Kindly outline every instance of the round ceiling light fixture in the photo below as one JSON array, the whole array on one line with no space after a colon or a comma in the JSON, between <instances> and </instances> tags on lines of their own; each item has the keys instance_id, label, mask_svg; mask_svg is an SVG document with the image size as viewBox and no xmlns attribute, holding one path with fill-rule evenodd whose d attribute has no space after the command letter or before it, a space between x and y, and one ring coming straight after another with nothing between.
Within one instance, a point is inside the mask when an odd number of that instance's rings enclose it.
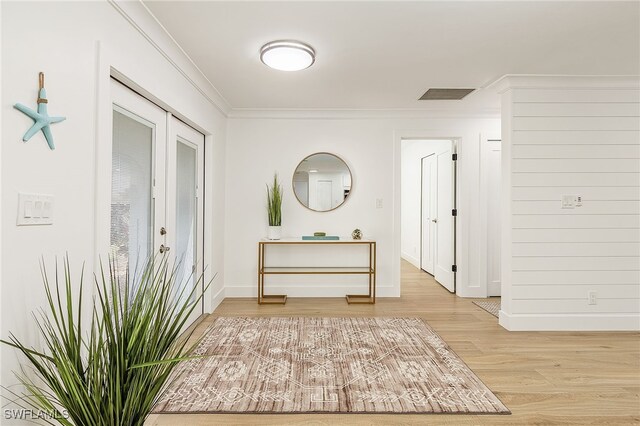
<instances>
[{"instance_id":1,"label":"round ceiling light fixture","mask_svg":"<svg viewBox=\"0 0 640 426\"><path fill-rule=\"evenodd\" d=\"M263 63L268 66L275 69L285 71L297 71L305 69L311 66L315 60L315 52L312 47L299 41L283 40L281 41L275 41L265 44L260 51L260 58Z\"/></svg>"}]
</instances>

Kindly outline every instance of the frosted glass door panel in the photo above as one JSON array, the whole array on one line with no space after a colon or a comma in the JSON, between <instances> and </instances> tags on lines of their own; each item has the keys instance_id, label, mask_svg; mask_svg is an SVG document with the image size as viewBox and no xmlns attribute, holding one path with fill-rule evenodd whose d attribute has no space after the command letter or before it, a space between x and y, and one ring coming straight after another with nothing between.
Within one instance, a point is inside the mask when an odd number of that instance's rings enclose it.
<instances>
[{"instance_id":1,"label":"frosted glass door panel","mask_svg":"<svg viewBox=\"0 0 640 426\"><path fill-rule=\"evenodd\" d=\"M111 253L117 263L120 278L123 283L127 270L132 277L138 264L142 267L143 263L153 251L153 200L152 196L153 176L153 149L154 125L121 110L113 110L112 178L111 201L111 226L110 243Z\"/></svg>"},{"instance_id":2,"label":"frosted glass door panel","mask_svg":"<svg viewBox=\"0 0 640 426\"><path fill-rule=\"evenodd\" d=\"M204 193L204 135L174 117L169 120L169 136L167 150L167 225L166 244L172 247L170 252L177 262L175 285L176 293L194 303L204 292L203 275L205 266L204 259ZM195 307L185 325L186 327L204 313L204 302L201 298L199 305Z\"/></svg>"},{"instance_id":3,"label":"frosted glass door panel","mask_svg":"<svg viewBox=\"0 0 640 426\"><path fill-rule=\"evenodd\" d=\"M186 297L190 295L192 300L197 295L192 291L197 281L197 274L194 274L197 261L197 177L197 150L188 144L178 140L176 152L176 239L177 259L180 263L178 270L177 278L182 294Z\"/></svg>"}]
</instances>

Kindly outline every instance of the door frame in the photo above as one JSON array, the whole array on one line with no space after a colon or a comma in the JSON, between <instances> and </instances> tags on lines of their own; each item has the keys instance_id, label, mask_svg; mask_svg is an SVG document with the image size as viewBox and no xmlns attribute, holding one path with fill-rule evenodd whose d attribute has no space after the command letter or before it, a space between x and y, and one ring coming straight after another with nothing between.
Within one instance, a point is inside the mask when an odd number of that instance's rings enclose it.
<instances>
[{"instance_id":1,"label":"door frame","mask_svg":"<svg viewBox=\"0 0 640 426\"><path fill-rule=\"evenodd\" d=\"M401 150L402 141L418 140L431 141L444 140L451 141L451 146L452 154L458 156L461 146L462 136L437 136L445 133L432 133L428 131L399 131L394 133L394 201L394 225L393 223L394 243L393 251L394 257L394 274L397 278L398 285L397 292L394 296L400 296L401 287L401 230L402 226L401 217L401 159L402 157ZM458 273L461 272L460 263L460 254L458 250L461 234L458 228L457 216L453 216L453 262L457 267L457 271L453 272L453 293L457 294ZM457 210L459 205L458 201L459 193L458 189L459 173L458 161L453 161L453 192L452 196L453 208ZM453 131L449 134L456 134Z\"/></svg>"},{"instance_id":2,"label":"door frame","mask_svg":"<svg viewBox=\"0 0 640 426\"><path fill-rule=\"evenodd\" d=\"M154 174L156 179L161 175L163 179L167 180L167 159L168 142L172 114L166 107L143 95L144 91L138 90L120 77L111 67L106 80L102 80L101 91L98 104L98 130L100 143L96 144L95 157L96 166L100 163L101 167L96 167L95 186L95 222L94 249L96 271L100 271L100 265L107 263L110 250L110 229L111 221L110 212L112 173L111 163L113 146L113 114L114 106L126 110L126 108L114 101L113 83L121 86L132 94L145 100L151 105L163 111L166 119L162 130L165 140L161 147L153 146L154 160ZM201 194L202 212L202 261L204 277L201 284L203 289L206 283L213 279L211 271L205 267L211 249L208 244L206 221L209 194L207 193L205 184L207 176L210 172L206 166L207 162L207 137L201 129L195 128L176 117L174 117L204 136L202 151L202 174L203 178ZM200 313L194 316L195 323L184 325L187 327L194 324L210 311L213 301L210 292L204 292L201 302L196 310ZM153 197L162 197L165 201L165 209L162 214L166 222L167 196L167 189L163 186L155 186ZM156 234L157 228L165 225L154 223L153 253L157 253L160 244L165 243L165 239ZM159 213L154 212L154 222ZM163 166L157 157L162 157ZM158 210L154 204L154 210Z\"/></svg>"},{"instance_id":3,"label":"door frame","mask_svg":"<svg viewBox=\"0 0 640 426\"><path fill-rule=\"evenodd\" d=\"M150 73L138 66L120 46L98 40L95 44L96 61L95 66L95 92L87 95L93 97L95 104L95 133L91 135L96 139L92 143L95 175L91 177L95 191L93 213L94 222L93 233L93 252L87 260L88 266L95 271L99 271L101 261L105 260L109 251L110 233L110 212L109 205L111 186L111 174L98 166L111 160L112 142L112 111L110 90L111 78L115 79L181 120L205 136L204 151L205 177L204 192L204 282L210 284L204 295L204 312L209 313L223 301L225 289L222 280L223 260L221 252L220 236L224 228L219 220L223 214L221 207L215 204L223 197L224 189L221 184L224 178L222 169L213 167L218 156L223 154L216 138L224 131L216 125L217 118L210 119L210 115L204 113L201 108L187 103L175 88L168 89L164 83L168 73ZM202 106L209 102L224 115L225 111L213 100L203 93ZM200 90L196 82L187 81L180 86Z\"/></svg>"}]
</instances>

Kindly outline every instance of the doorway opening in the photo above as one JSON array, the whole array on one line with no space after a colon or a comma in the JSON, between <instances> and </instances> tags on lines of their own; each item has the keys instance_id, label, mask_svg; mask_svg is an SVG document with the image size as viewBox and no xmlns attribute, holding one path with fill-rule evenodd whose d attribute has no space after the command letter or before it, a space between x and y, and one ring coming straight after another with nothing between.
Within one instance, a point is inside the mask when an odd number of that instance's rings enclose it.
<instances>
[{"instance_id":1,"label":"doorway opening","mask_svg":"<svg viewBox=\"0 0 640 426\"><path fill-rule=\"evenodd\" d=\"M456 141L445 139L403 139L401 147L401 257L426 273L432 275L438 283L452 293L456 292L456 224L457 210L456 203L457 167Z\"/></svg>"}]
</instances>

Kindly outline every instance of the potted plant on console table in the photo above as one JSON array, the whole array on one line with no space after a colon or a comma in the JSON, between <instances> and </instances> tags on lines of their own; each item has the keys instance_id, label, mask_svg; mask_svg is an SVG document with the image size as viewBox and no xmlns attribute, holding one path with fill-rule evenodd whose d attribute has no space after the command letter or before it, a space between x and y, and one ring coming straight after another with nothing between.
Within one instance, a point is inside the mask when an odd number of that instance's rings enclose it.
<instances>
[{"instance_id":1,"label":"potted plant on console table","mask_svg":"<svg viewBox=\"0 0 640 426\"><path fill-rule=\"evenodd\" d=\"M279 240L281 237L281 216L282 194L282 188L279 182L277 173L274 173L273 186L269 187L267 183L267 208L269 225L267 238L270 240Z\"/></svg>"}]
</instances>

